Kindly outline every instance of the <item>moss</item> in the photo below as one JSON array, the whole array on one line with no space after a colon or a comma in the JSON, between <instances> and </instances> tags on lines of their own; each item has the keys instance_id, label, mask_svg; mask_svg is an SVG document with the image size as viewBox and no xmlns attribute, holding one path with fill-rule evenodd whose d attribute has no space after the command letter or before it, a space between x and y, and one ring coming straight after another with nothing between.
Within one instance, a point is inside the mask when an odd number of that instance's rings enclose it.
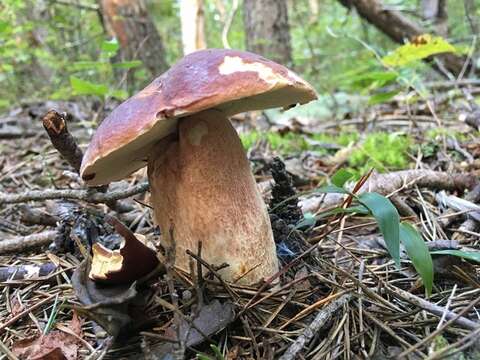
<instances>
[{"instance_id":1,"label":"moss","mask_svg":"<svg viewBox=\"0 0 480 360\"><path fill-rule=\"evenodd\" d=\"M371 133L366 138L362 145L351 154L348 162L355 174L360 175L369 171L372 167L379 172L384 172L394 170L404 169L408 167L409 161L407 154L411 147L411 140L407 137L403 135L392 133Z\"/></svg>"},{"instance_id":2,"label":"moss","mask_svg":"<svg viewBox=\"0 0 480 360\"><path fill-rule=\"evenodd\" d=\"M367 135L364 141L351 154L348 161L348 165L349 171L353 172L357 178L361 175L367 172L373 167L379 172L403 169L407 168L409 163L408 153L412 148L412 143L410 139L404 135L398 134L382 133L378 132ZM337 135L321 134L315 134L308 137L302 134L288 133L283 135L273 132L260 133L255 131L239 135L246 150L253 146L258 142L262 140L267 142L272 150L284 154L292 154L307 150L314 151L321 156L335 153L335 150L328 150L321 146L315 144L314 142L336 144L343 147L359 141L360 137L359 132L342 132ZM313 144L310 144L307 139L314 140Z\"/></svg>"},{"instance_id":3,"label":"moss","mask_svg":"<svg viewBox=\"0 0 480 360\"><path fill-rule=\"evenodd\" d=\"M300 152L309 149L309 146L303 135L299 134L292 133L288 133L283 135L275 132L271 132L259 133L258 131L254 131L248 133L240 134L240 138L245 149L249 149L250 148L260 141L267 141L267 142L272 150L277 151L283 154Z\"/></svg>"}]
</instances>

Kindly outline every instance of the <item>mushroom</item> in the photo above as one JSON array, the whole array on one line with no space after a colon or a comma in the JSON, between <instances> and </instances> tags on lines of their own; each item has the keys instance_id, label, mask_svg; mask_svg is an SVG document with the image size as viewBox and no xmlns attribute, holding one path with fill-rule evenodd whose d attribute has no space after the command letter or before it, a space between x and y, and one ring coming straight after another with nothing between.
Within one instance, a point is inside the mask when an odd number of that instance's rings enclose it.
<instances>
[{"instance_id":1,"label":"mushroom","mask_svg":"<svg viewBox=\"0 0 480 360\"><path fill-rule=\"evenodd\" d=\"M230 264L220 272L225 280L249 284L254 284L274 274L278 269L275 246L266 206L258 190L241 142L228 117L241 112L277 107L289 108L316 99L316 94L312 86L288 69L258 55L241 51L221 49L208 49L191 53L138 93L118 106L98 127L84 156L81 167L81 178L89 185L97 186L121 179L147 165L155 220L164 234L161 241L165 247L173 246L175 250L175 264L179 269L189 270L189 257L185 250L195 251L202 241L202 259L213 265ZM174 240L167 236L173 228Z\"/></svg>"}]
</instances>

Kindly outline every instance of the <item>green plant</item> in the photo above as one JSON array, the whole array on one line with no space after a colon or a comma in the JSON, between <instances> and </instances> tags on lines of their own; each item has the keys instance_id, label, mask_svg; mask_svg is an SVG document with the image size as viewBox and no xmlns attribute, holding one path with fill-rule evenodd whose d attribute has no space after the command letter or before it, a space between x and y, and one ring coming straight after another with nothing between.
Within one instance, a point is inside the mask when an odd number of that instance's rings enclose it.
<instances>
[{"instance_id":1,"label":"green plant","mask_svg":"<svg viewBox=\"0 0 480 360\"><path fill-rule=\"evenodd\" d=\"M369 134L361 145L356 149L352 153L349 157L348 162L349 166L354 169L355 173L358 175L365 173L372 167L381 172L388 170L394 170L403 169L408 166L409 160L407 155L411 145L411 140L407 137L403 135L394 133L387 133L379 132Z\"/></svg>"},{"instance_id":2,"label":"green plant","mask_svg":"<svg viewBox=\"0 0 480 360\"><path fill-rule=\"evenodd\" d=\"M341 169L340 171L333 175L331 179L331 184L320 187L316 191L322 193L336 193L347 194L352 197L352 204L346 208L338 208L328 214L349 213L354 213L373 216L377 223L382 234L389 253L397 266L400 266L400 243L403 243L407 253L417 271L422 279L427 294L431 294L433 285L433 264L431 256L425 243L420 234L413 225L406 222L400 222L400 218L395 206L391 203L389 199L375 192L365 192L358 195L352 193L345 188L346 182L353 178L353 174Z\"/></svg>"},{"instance_id":3,"label":"green plant","mask_svg":"<svg viewBox=\"0 0 480 360\"><path fill-rule=\"evenodd\" d=\"M257 131L251 131L251 132L240 134L240 138L245 149L248 149L252 147L257 143L262 140L267 142L272 150L281 152L282 153L288 153L297 152L309 149L309 146L305 139L303 135L298 134L294 133L280 134L276 132L265 132L261 133Z\"/></svg>"},{"instance_id":4,"label":"green plant","mask_svg":"<svg viewBox=\"0 0 480 360\"><path fill-rule=\"evenodd\" d=\"M202 354L198 354L196 355L198 360L225 360L225 358L222 353L220 349L216 345L212 344L210 344L210 347L213 352L215 356L213 359L210 357L206 355Z\"/></svg>"},{"instance_id":5,"label":"green plant","mask_svg":"<svg viewBox=\"0 0 480 360\"><path fill-rule=\"evenodd\" d=\"M137 60L112 63L111 60L119 51L119 45L117 39L113 39L108 41L104 41L101 45L101 49L99 57L96 61L87 60L77 61L71 65L70 70L74 73L86 73L90 78L94 77L98 80L94 82L80 78L75 75L70 75L70 85L75 95L91 95L96 96L103 100L107 97L113 97L122 100L128 97L128 94L125 90L109 86L109 79L113 77L113 73L115 69L123 69L127 70L136 68L141 66L142 62Z\"/></svg>"}]
</instances>

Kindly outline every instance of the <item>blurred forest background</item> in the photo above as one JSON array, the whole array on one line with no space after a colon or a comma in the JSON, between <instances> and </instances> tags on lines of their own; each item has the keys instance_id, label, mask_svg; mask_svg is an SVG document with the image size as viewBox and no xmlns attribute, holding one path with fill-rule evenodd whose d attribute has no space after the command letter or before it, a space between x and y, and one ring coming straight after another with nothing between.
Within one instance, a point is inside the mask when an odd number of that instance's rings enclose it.
<instances>
[{"instance_id":1,"label":"blurred forest background","mask_svg":"<svg viewBox=\"0 0 480 360\"><path fill-rule=\"evenodd\" d=\"M302 125L310 125L313 141L332 142L341 147L359 140L359 133L345 125L368 121L381 115L372 106L386 103L397 104L405 109L388 121L409 121L414 112L421 116L424 107L433 124L425 134L434 139L442 127L435 113L437 101L440 106L460 98L459 105L443 107L442 119L458 119L459 113L476 126L477 119L467 114L475 110L474 89L466 98L457 85L474 85L479 66L477 55L479 1L413 0L382 1L378 0L227 0L138 1L118 0L42 0L34 1L4 0L0 6L0 110L47 100L72 100L94 111L85 125L90 128L107 114L109 107L129 97L167 69L185 54L198 49L228 47L253 51L292 68L313 85L319 94L319 100L305 107L282 114L274 111L267 112L271 124L285 124L293 117L307 119ZM381 132L362 140L362 152L349 153L348 163L360 174L373 166L379 171L405 168L409 161L407 152L412 150L412 139L390 134L392 129L387 126L383 128L376 121L369 129ZM312 149L312 143L291 134L260 134L253 132L241 137L248 148L262 137L274 148L282 148L287 151ZM399 48L403 43L414 40L427 42L426 47ZM334 126L342 120L342 131L334 131L334 137L327 135L325 130ZM432 146L424 146L425 155L432 155ZM435 39L420 39L423 34L432 34ZM382 148L385 153L371 153L373 148ZM448 52L424 61L430 54ZM410 107L423 102L416 111ZM333 151L320 147L320 153ZM391 115L394 109L383 109ZM400 62L394 59L406 55Z\"/></svg>"},{"instance_id":2,"label":"blurred forest background","mask_svg":"<svg viewBox=\"0 0 480 360\"><path fill-rule=\"evenodd\" d=\"M82 153L97 126L120 102L135 94L186 54L201 48L228 48L253 51L292 69L316 88L319 100L287 111L275 109L234 116L232 120L246 149L259 188L268 205L279 258L284 265L301 253L302 261L283 269L284 292L256 301L243 320L216 337L226 359L278 358L293 359L301 349L305 359L362 358L422 358L437 359L455 353L454 359L478 359L480 272L480 163L479 48L478 44L480 0L15 0L0 0L0 277L1 294L0 303L0 352L11 345L28 359L20 343L33 334L41 340L46 333L62 347L65 341L50 331L56 321L74 321L70 304L78 304L68 275L86 255L78 253L78 240L91 245L90 227L97 229L105 220L98 214L109 213L118 217L130 230L158 241L158 232L151 216L145 170L104 188L88 189L78 174ZM165 305L165 295L173 288L161 278L152 309L162 335L179 309ZM38 266L51 264L47 274L56 280L47 284L43 279L16 283L14 289L9 282L24 264ZM71 132L76 161L59 156L53 132L59 130L46 121L54 108L61 134ZM93 321L82 326L94 349L78 350L83 355L111 351L96 340L101 338ZM303 332L331 299L336 308L318 322L314 338L303 339ZM238 287L237 305L250 305L259 293ZM193 302L184 293L183 283L179 285L184 314L190 313ZM139 353L137 337L135 347L115 349L106 358L119 359L117 351ZM280 185L287 189L280 198L271 197L272 187ZM298 338L306 345L289 354L286 349ZM217 288L208 294L223 300L229 298ZM31 252L32 247L49 246L50 252ZM476 342L477 346L469 353L458 353ZM147 342L160 337L145 332Z\"/></svg>"},{"instance_id":3,"label":"blurred forest background","mask_svg":"<svg viewBox=\"0 0 480 360\"><path fill-rule=\"evenodd\" d=\"M379 58L398 47L398 43L423 33L436 33L443 36L460 51L467 54L470 49L475 48L478 29L478 1L414 0L376 1L368 0L282 0L260 1L218 0L176 1L170 0L148 1L107 0L103 1L75 0L3 0L0 7L0 108L41 99L69 99L78 94L96 96L100 102L109 97L124 99L144 86L184 55L185 48L182 42L182 15L187 23L183 25L187 34L195 31L194 17L187 11L181 11L181 5L192 8L198 6L199 43L193 45L197 47L248 49L260 53L294 69L312 83L320 95L328 97L345 94L370 95L372 82L362 87L358 75L386 70ZM422 88L422 83L443 76L429 70L429 66L420 61L401 69L402 82ZM379 12L393 13L409 24L383 23ZM127 70L129 79L121 79ZM453 73L457 77L460 70L456 69ZM263 25L256 24L263 19Z\"/></svg>"}]
</instances>

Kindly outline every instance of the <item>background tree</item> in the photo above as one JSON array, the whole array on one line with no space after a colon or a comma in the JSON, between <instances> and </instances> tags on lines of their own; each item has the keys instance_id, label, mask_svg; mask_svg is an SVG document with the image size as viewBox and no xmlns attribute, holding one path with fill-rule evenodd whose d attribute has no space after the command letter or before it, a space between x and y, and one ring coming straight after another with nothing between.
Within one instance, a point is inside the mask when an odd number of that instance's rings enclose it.
<instances>
[{"instance_id":1,"label":"background tree","mask_svg":"<svg viewBox=\"0 0 480 360\"><path fill-rule=\"evenodd\" d=\"M246 46L249 51L255 52L263 55L266 57L288 66L293 66L290 33L288 18L287 4L285 0L244 0L244 20L246 39Z\"/></svg>"},{"instance_id":2,"label":"background tree","mask_svg":"<svg viewBox=\"0 0 480 360\"><path fill-rule=\"evenodd\" d=\"M121 49L119 55L121 61L137 59L142 61L146 69L150 72L152 76L157 76L164 72L168 67L165 57L165 51L162 40L154 24L148 14L144 0L100 0L101 11L105 28L110 35L115 37L119 42Z\"/></svg>"},{"instance_id":3,"label":"background tree","mask_svg":"<svg viewBox=\"0 0 480 360\"><path fill-rule=\"evenodd\" d=\"M394 9L386 8L380 0L337 0L349 9L353 6L359 15L397 43L404 43L405 41L429 32L427 28L402 14L401 12ZM443 66L439 67L444 73L446 69L455 76L459 75L463 71L467 58L451 53L439 54L436 58L441 60ZM423 8L428 8L427 13L437 18L442 17L441 22L445 22L447 17L445 7L443 0L438 0L435 4L433 11L431 5ZM447 27L443 24L443 28ZM444 30L445 34L448 31Z\"/></svg>"},{"instance_id":4,"label":"background tree","mask_svg":"<svg viewBox=\"0 0 480 360\"><path fill-rule=\"evenodd\" d=\"M194 51L206 48L205 31L204 6L203 0L180 0L180 15L182 34L183 51L184 55L188 54Z\"/></svg>"}]
</instances>

